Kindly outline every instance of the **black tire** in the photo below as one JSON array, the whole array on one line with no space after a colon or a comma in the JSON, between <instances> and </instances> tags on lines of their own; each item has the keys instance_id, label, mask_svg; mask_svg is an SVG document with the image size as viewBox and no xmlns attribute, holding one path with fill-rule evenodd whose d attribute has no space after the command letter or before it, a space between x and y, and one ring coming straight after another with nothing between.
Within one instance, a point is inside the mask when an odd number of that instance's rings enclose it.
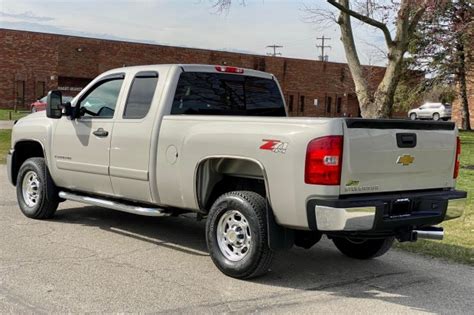
<instances>
[{"instance_id":1,"label":"black tire","mask_svg":"<svg viewBox=\"0 0 474 315\"><path fill-rule=\"evenodd\" d=\"M410 119L412 120L416 120L417 119L417 115L415 113L411 113L413 114L410 114Z\"/></svg>"},{"instance_id":2,"label":"black tire","mask_svg":"<svg viewBox=\"0 0 474 315\"><path fill-rule=\"evenodd\" d=\"M254 192L246 191L233 191L220 196L214 203L209 213L206 224L206 239L209 252L214 263L221 272L231 277L241 279L248 279L263 275L267 272L271 263L273 256L273 251L268 247L268 243L266 207L266 200L260 195ZM243 215L243 220L247 223L250 230L249 249L239 261L234 261L228 258L219 245L218 236L220 220L224 216L228 216L235 210ZM231 229L230 224L224 223L226 227L230 232Z\"/></svg>"},{"instance_id":3,"label":"black tire","mask_svg":"<svg viewBox=\"0 0 474 315\"><path fill-rule=\"evenodd\" d=\"M37 111L36 106L32 106L31 108L31 112L34 113L38 112Z\"/></svg>"},{"instance_id":4,"label":"black tire","mask_svg":"<svg viewBox=\"0 0 474 315\"><path fill-rule=\"evenodd\" d=\"M357 259L368 259L375 258L381 256L387 252L391 247L394 241L394 237L387 237L389 238L377 239L361 239L339 238L333 238L333 242L340 252L349 257Z\"/></svg>"},{"instance_id":5,"label":"black tire","mask_svg":"<svg viewBox=\"0 0 474 315\"><path fill-rule=\"evenodd\" d=\"M435 113L432 115L432 119L435 121L439 121L440 119L440 114L439 113Z\"/></svg>"},{"instance_id":6,"label":"black tire","mask_svg":"<svg viewBox=\"0 0 474 315\"><path fill-rule=\"evenodd\" d=\"M51 177L48 169L43 158L30 158L24 162L20 168L17 178L16 186L17 198L22 213L27 217L35 219L48 219L53 217L58 207L59 202L58 191ZM35 202L32 205L32 201L26 200L23 187L23 182L28 179L24 179L27 175L31 178L35 176L36 173L36 189L33 189L36 194Z\"/></svg>"}]
</instances>

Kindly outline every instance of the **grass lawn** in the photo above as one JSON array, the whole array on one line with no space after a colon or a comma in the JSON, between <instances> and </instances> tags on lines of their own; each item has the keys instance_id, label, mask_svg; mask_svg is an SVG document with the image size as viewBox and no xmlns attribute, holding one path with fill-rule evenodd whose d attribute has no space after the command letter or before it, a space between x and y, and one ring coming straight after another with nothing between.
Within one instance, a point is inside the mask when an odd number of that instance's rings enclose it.
<instances>
[{"instance_id":1,"label":"grass lawn","mask_svg":"<svg viewBox=\"0 0 474 315\"><path fill-rule=\"evenodd\" d=\"M11 134L11 130L7 129L0 129L0 164L5 164L6 162L6 156L10 147Z\"/></svg>"},{"instance_id":2,"label":"grass lawn","mask_svg":"<svg viewBox=\"0 0 474 315\"><path fill-rule=\"evenodd\" d=\"M468 191L468 200L464 215L460 218L440 224L445 228L445 237L443 241L420 240L414 243L399 243L397 247L408 251L426 254L435 257L443 257L455 261L471 265L474 265L474 132L460 132L462 145L461 162L461 168L457 183L457 189Z\"/></svg>"},{"instance_id":3,"label":"grass lawn","mask_svg":"<svg viewBox=\"0 0 474 315\"><path fill-rule=\"evenodd\" d=\"M16 120L25 116L28 114L29 114L29 112L23 111L19 112L21 111L15 113L13 110L7 109L0 109L0 120L9 120L9 112L11 112L12 118L11 120Z\"/></svg>"}]
</instances>

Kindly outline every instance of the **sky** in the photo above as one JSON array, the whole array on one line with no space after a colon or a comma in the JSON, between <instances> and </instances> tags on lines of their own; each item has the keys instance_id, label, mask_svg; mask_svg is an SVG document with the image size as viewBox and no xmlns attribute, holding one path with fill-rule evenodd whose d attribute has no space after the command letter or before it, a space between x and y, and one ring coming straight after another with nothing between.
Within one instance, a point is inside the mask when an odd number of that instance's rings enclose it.
<instances>
[{"instance_id":1,"label":"sky","mask_svg":"<svg viewBox=\"0 0 474 315\"><path fill-rule=\"evenodd\" d=\"M0 28L23 30L148 43L177 46L230 51L264 55L272 51L265 46L275 44L285 46L278 50L286 57L309 59L316 59L321 53L316 46L317 42L316 38L324 36L332 39L326 44L332 46L327 52L330 61L346 62L337 24L317 24L308 22L308 13L304 10L305 6L329 9L329 5L322 0L246 0L244 6L240 4L240 0L235 0L229 11L218 13L213 6L214 0L138 0L134 1L114 0L93 1L89 0L0 0ZM383 57L379 51L385 47L382 34L377 30L354 22L354 31L361 61L365 64L384 65Z\"/></svg>"}]
</instances>

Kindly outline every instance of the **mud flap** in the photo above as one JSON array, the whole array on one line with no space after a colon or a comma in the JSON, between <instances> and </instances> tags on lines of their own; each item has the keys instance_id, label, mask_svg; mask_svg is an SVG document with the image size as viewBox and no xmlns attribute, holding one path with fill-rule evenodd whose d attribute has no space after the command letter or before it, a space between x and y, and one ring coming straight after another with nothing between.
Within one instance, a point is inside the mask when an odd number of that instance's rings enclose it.
<instances>
[{"instance_id":1,"label":"mud flap","mask_svg":"<svg viewBox=\"0 0 474 315\"><path fill-rule=\"evenodd\" d=\"M266 212L267 214L267 222L268 242L269 248L275 251L282 250L286 250L291 248L294 244L294 231L290 229L280 226L276 221L273 212L267 200Z\"/></svg>"}]
</instances>

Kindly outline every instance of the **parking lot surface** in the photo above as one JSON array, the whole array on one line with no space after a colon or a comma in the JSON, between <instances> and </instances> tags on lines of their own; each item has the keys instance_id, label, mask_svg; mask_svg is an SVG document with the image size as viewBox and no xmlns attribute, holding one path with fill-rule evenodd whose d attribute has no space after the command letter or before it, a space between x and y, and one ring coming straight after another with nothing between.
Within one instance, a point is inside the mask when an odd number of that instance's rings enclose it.
<instances>
[{"instance_id":1,"label":"parking lot surface","mask_svg":"<svg viewBox=\"0 0 474 315\"><path fill-rule=\"evenodd\" d=\"M474 309L474 268L419 256L393 250L383 257L370 261L357 261L343 256L325 239L310 250L296 248L277 254L271 270L266 276L250 281L240 281L225 276L216 269L207 253L203 222L198 222L191 216L175 218L149 218L68 202L63 203L55 218L48 221L29 220L21 214L16 202L15 189L7 182L5 166L0 167L0 313L104 312L243 313L253 312L274 313L425 313L472 313Z\"/></svg>"}]
</instances>

